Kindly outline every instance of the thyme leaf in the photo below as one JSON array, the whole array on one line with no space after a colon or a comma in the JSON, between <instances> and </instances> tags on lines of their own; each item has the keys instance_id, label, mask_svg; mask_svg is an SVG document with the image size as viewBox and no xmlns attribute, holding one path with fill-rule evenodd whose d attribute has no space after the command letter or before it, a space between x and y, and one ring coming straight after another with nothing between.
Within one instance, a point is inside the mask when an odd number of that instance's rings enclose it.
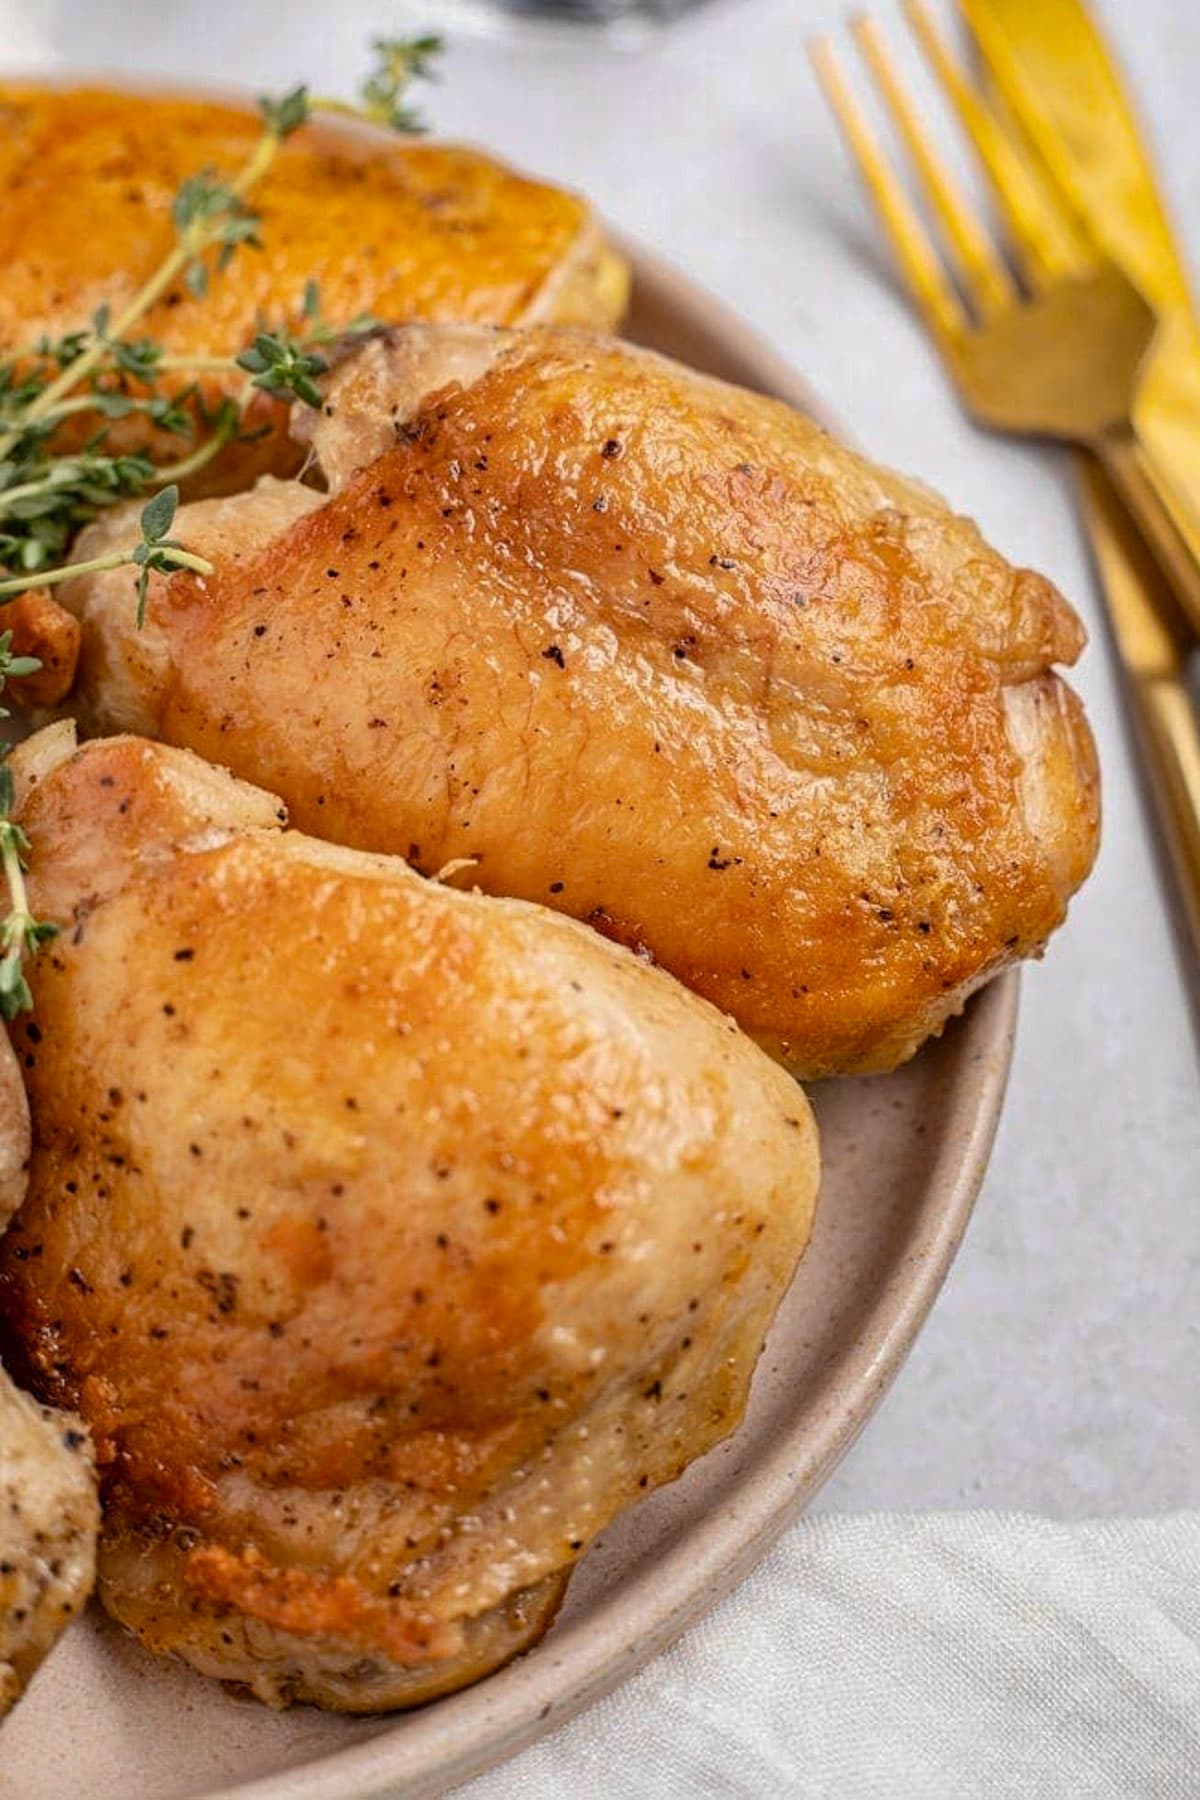
<instances>
[{"instance_id":1,"label":"thyme leaf","mask_svg":"<svg viewBox=\"0 0 1200 1800\"><path fill-rule=\"evenodd\" d=\"M412 38L376 38L372 44L377 63L360 87L361 110L367 119L403 134L419 133L425 128L422 118L406 101L407 92L416 79L436 80L432 66L443 50L442 40L435 34L425 34Z\"/></svg>"},{"instance_id":2,"label":"thyme leaf","mask_svg":"<svg viewBox=\"0 0 1200 1800\"><path fill-rule=\"evenodd\" d=\"M157 527L169 496L232 441L261 435L242 424L256 390L316 407L322 401L317 379L329 366L318 348L335 338L376 328L366 313L338 327L322 319L316 282L305 284L298 332L261 325L252 342L234 357L175 357L137 328L154 305L179 281L199 300L242 248L261 248L260 219L249 198L288 137L305 124L315 106L350 111L403 132L421 129L403 98L414 79L429 78L440 40L427 36L375 40L376 65L364 84L359 108L312 98L304 85L260 103L262 130L241 168L228 177L208 167L184 179L171 206L174 246L119 312L107 303L96 308L89 326L41 338L28 354L0 361L0 559L13 573L0 580L0 603L33 586L49 585L85 572L132 563L138 568L138 622L143 621L149 573L187 566L207 574L210 567ZM60 563L80 528L118 501L143 497L156 487L162 489L142 512L142 538L124 552L74 565ZM171 436L192 440L199 420L208 435L186 455L165 464L147 449L114 451L108 441L112 425L135 417ZM195 385L164 388L164 379L183 370L201 373L240 372L247 377L236 398L225 397L207 414ZM57 449L59 428L75 414L97 424L83 448Z\"/></svg>"},{"instance_id":3,"label":"thyme leaf","mask_svg":"<svg viewBox=\"0 0 1200 1800\"><path fill-rule=\"evenodd\" d=\"M8 889L9 909L0 926L0 1017L9 1022L21 1011L32 1009L32 996L25 973L25 959L58 933L59 927L51 922L37 920L31 913L24 879L29 842L20 825L11 817L15 797L11 767L6 760L0 762L0 872ZM33 672L27 667L17 667L35 660L8 657L6 666L0 669L0 681L7 675ZM5 660L6 649L0 652L0 664Z\"/></svg>"}]
</instances>

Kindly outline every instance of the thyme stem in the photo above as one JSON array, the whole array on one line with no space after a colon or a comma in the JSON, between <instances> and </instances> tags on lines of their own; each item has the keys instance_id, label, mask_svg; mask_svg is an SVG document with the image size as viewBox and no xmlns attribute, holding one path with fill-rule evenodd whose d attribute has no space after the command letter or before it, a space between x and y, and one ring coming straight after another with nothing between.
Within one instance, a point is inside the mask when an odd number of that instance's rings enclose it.
<instances>
[{"instance_id":1,"label":"thyme stem","mask_svg":"<svg viewBox=\"0 0 1200 1800\"><path fill-rule=\"evenodd\" d=\"M221 220L202 216L190 222L180 234L177 244L120 313L105 336L92 332L87 347L61 370L24 412L21 428L11 428L0 434L0 460L18 443L24 429L45 419L52 409L97 368L107 351L109 338L119 340L140 320L188 265L220 236ZM240 171L227 183L230 194L240 200L263 177L284 139L276 129L266 128Z\"/></svg>"},{"instance_id":2,"label":"thyme stem","mask_svg":"<svg viewBox=\"0 0 1200 1800\"><path fill-rule=\"evenodd\" d=\"M54 585L81 576L110 571L134 563L132 550L126 549L22 577L0 579L0 604L27 590ZM214 573L214 565L206 559L182 548L168 547L161 552L169 561L172 568L182 568L207 576Z\"/></svg>"},{"instance_id":3,"label":"thyme stem","mask_svg":"<svg viewBox=\"0 0 1200 1800\"><path fill-rule=\"evenodd\" d=\"M18 839L18 829L10 819L0 820L0 858L11 899L10 918L13 914L22 920L30 918L27 893ZM6 920L6 934L10 923Z\"/></svg>"}]
</instances>

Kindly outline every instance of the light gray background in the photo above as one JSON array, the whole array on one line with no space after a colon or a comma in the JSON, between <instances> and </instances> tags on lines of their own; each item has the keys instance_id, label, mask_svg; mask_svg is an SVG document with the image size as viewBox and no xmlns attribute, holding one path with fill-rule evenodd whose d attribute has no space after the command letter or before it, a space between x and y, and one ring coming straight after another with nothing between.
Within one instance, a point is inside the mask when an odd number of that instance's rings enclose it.
<instances>
[{"instance_id":1,"label":"light gray background","mask_svg":"<svg viewBox=\"0 0 1200 1800\"><path fill-rule=\"evenodd\" d=\"M1200 1067L1193 1023L1126 742L1115 673L1061 455L980 436L963 418L894 281L804 59L805 36L840 23L839 0L725 0L633 55L578 34L551 44L458 40L425 109L440 131L477 139L521 164L586 189L614 223L645 238L739 309L786 353L865 448L943 489L1012 558L1033 563L1056 579L1093 627L1093 643L1078 677L1100 742L1105 776L1105 845L1098 870L1044 964L1026 974L1017 1061L994 1160L969 1238L917 1348L873 1424L819 1501L824 1508L1022 1507L1060 1516L1158 1510L1200 1502ZM0 52L9 68L68 57L75 66L160 72L276 87L300 78L348 92L371 34L445 19L441 0L417 8L391 0L58 0L26 0ZM1098 4L1131 72L1156 141L1176 218L1194 232L1200 216L1200 7L1190 0ZM900 35L893 0L878 9Z\"/></svg>"}]
</instances>

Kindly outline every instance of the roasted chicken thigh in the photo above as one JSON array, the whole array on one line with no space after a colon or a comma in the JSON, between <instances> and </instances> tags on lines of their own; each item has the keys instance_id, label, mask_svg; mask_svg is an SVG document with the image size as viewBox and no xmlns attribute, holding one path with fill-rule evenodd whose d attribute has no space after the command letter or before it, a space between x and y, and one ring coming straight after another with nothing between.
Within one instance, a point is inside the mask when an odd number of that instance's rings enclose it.
<instances>
[{"instance_id":1,"label":"roasted chicken thigh","mask_svg":"<svg viewBox=\"0 0 1200 1800\"><path fill-rule=\"evenodd\" d=\"M282 483L178 516L177 534L216 562L216 576L156 582L146 631L137 634L128 572L79 581L61 590L84 631L75 706L91 729L132 729L195 749L281 794L301 829L369 850L399 852L427 871L470 856L479 886L568 911L665 966L802 1075L888 1068L905 1059L997 969L1040 950L1093 861L1099 823L1094 745L1076 698L1055 673L1084 643L1078 619L1047 579L1010 565L926 488L875 467L784 405L698 375L647 352L566 330L411 326L363 346L332 375L324 411L298 420L333 494ZM84 536L77 553L93 556L130 531L129 519L107 520Z\"/></svg>"},{"instance_id":2,"label":"roasted chicken thigh","mask_svg":"<svg viewBox=\"0 0 1200 1800\"><path fill-rule=\"evenodd\" d=\"M814 1127L801 1090L725 1018L631 954L543 908L456 891L386 859L283 831L279 802L182 751L124 737L75 748L66 723L32 738L17 754L33 908L65 927L30 967L35 1012L21 1029L34 1132L29 1194L0 1248L0 1315L42 1396L78 1405L94 1434L105 1487L99 1594L145 1642L278 1703L301 1698L352 1711L409 1704L473 1679L529 1643L548 1622L573 1561L617 1511L682 1468L738 1422L762 1337L808 1237L817 1175Z\"/></svg>"},{"instance_id":3,"label":"roasted chicken thigh","mask_svg":"<svg viewBox=\"0 0 1200 1800\"><path fill-rule=\"evenodd\" d=\"M177 356L229 356L248 345L261 323L298 325L305 286L315 278L325 319L345 323L364 313L387 319L477 320L509 325L553 319L608 329L618 324L629 292L626 266L607 246L591 208L578 196L520 175L477 149L363 129L321 114L288 142L253 195L263 249L243 249L199 299L179 280L137 327ZM101 303L118 313L173 245L172 202L185 179L207 168L231 177L246 160L262 125L252 107L181 95L157 95L93 87L0 83L0 259L6 275L0 294L0 352L10 356L38 340L83 328ZM287 415L261 396L251 425L277 424L268 437L229 446L202 477L206 491L237 487L265 468L285 472L298 461L283 427ZM207 406L241 386L242 376L182 371L177 385L198 380ZM146 439L144 422L135 418L110 427L110 442L134 447Z\"/></svg>"}]
</instances>

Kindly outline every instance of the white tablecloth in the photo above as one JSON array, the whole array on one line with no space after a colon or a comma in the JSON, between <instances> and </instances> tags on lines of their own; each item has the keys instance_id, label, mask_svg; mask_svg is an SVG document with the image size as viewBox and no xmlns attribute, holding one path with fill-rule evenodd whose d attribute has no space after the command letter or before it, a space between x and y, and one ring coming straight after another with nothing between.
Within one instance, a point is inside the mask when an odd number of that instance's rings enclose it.
<instances>
[{"instance_id":1,"label":"white tablecloth","mask_svg":"<svg viewBox=\"0 0 1200 1800\"><path fill-rule=\"evenodd\" d=\"M648 1800L774 1800L968 1800L1193 1800L1200 1791L1200 1513L1067 1526L1020 1514L969 1513L814 1517L790 1533L747 1582L674 1648L612 1695L517 1759L457 1791L457 1800L594 1800L616 1795Z\"/></svg>"}]
</instances>

